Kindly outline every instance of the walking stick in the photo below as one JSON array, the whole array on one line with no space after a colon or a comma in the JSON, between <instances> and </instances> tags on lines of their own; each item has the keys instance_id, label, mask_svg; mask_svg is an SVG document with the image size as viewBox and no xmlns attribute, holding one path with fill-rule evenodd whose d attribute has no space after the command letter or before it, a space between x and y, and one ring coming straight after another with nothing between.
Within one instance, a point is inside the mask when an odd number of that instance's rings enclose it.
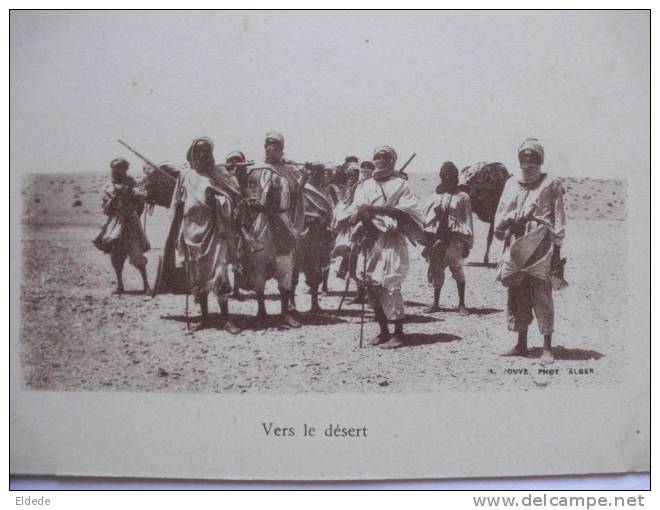
<instances>
[{"instance_id":1,"label":"walking stick","mask_svg":"<svg viewBox=\"0 0 660 510\"><path fill-rule=\"evenodd\" d=\"M188 257L188 247L184 245L184 251L183 249L184 257L184 264L186 275L186 294L185 305L186 327L189 332L190 330L189 306L190 284L190 280L189 275L190 271Z\"/></svg>"},{"instance_id":2,"label":"walking stick","mask_svg":"<svg viewBox=\"0 0 660 510\"><path fill-rule=\"evenodd\" d=\"M360 330L359 347L362 348L363 341L364 325L365 303L366 299L363 299L361 306L361 319ZM366 253L363 253L363 279L366 287Z\"/></svg>"},{"instance_id":3,"label":"walking stick","mask_svg":"<svg viewBox=\"0 0 660 510\"><path fill-rule=\"evenodd\" d=\"M338 307L334 315L338 315L341 309L347 295L349 289L350 283L350 274L347 274L345 288L343 293Z\"/></svg>"},{"instance_id":4,"label":"walking stick","mask_svg":"<svg viewBox=\"0 0 660 510\"><path fill-rule=\"evenodd\" d=\"M186 323L186 327L189 332L190 329L189 310L189 293L187 289L186 293L185 308Z\"/></svg>"}]
</instances>

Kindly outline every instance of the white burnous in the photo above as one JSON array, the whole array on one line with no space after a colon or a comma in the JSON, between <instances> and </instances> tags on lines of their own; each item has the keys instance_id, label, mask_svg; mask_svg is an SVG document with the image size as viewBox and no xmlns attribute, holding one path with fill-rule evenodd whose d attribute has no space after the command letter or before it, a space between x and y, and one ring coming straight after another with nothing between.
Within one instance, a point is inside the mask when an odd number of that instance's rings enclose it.
<instances>
[{"instance_id":1,"label":"white burnous","mask_svg":"<svg viewBox=\"0 0 660 510\"><path fill-rule=\"evenodd\" d=\"M542 358L547 361L553 360L551 345L554 326L553 281L556 288L563 287L563 266L565 262L559 255L565 233L566 222L563 201L564 189L560 180L541 171L544 160L544 150L538 140L529 138L523 142L518 152L520 167L519 175L507 181L495 216L495 236L504 241L504 252L497 272L498 278L507 288L507 315L508 329L518 333L518 343L507 355L527 355L527 333L529 325L535 316L540 331L544 338Z\"/></svg>"}]
</instances>

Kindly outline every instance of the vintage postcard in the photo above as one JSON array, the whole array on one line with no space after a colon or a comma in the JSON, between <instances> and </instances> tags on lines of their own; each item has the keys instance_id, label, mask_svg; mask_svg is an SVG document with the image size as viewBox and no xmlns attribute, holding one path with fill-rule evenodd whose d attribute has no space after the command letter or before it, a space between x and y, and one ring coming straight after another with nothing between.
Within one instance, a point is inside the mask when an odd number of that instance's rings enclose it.
<instances>
[{"instance_id":1,"label":"vintage postcard","mask_svg":"<svg viewBox=\"0 0 660 510\"><path fill-rule=\"evenodd\" d=\"M15 11L10 14L11 370L10 473L18 474L242 480L346 480L521 476L638 472L650 470L650 219L650 11Z\"/></svg>"}]
</instances>

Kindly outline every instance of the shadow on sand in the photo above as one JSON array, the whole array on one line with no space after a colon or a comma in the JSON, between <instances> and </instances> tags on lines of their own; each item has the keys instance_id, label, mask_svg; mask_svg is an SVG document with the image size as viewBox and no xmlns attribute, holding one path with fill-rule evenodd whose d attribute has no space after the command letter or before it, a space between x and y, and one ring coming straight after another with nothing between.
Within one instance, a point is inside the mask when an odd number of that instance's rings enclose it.
<instances>
[{"instance_id":1,"label":"shadow on sand","mask_svg":"<svg viewBox=\"0 0 660 510\"><path fill-rule=\"evenodd\" d=\"M476 315L480 316L503 312L503 309L489 308L467 308L469 315ZM427 311L423 312L427 314L450 313L459 313L459 308L447 308L441 307L439 310L431 312ZM424 306L428 308L428 304Z\"/></svg>"},{"instance_id":2,"label":"shadow on sand","mask_svg":"<svg viewBox=\"0 0 660 510\"><path fill-rule=\"evenodd\" d=\"M497 263L488 263L488 264L481 262L469 262L465 264L470 267L480 267L489 268L493 269L497 267Z\"/></svg>"},{"instance_id":3,"label":"shadow on sand","mask_svg":"<svg viewBox=\"0 0 660 510\"><path fill-rule=\"evenodd\" d=\"M337 297L341 298L344 294L344 290L330 290L324 294L320 289L318 294L320 299L332 297ZM299 284L297 288L297 296L306 295L310 295L311 293L307 287ZM242 290L241 292L243 299L255 299L255 292ZM263 296L267 300L279 300L280 296L279 293L270 293ZM346 294L346 299L352 299L358 294L352 287Z\"/></svg>"},{"instance_id":4,"label":"shadow on sand","mask_svg":"<svg viewBox=\"0 0 660 510\"><path fill-rule=\"evenodd\" d=\"M406 314L405 316L404 323L408 324L413 323L420 323L440 322L444 320L444 319L427 315L415 314Z\"/></svg>"},{"instance_id":5,"label":"shadow on sand","mask_svg":"<svg viewBox=\"0 0 660 510\"><path fill-rule=\"evenodd\" d=\"M476 315L480 316L485 315L504 312L502 309L490 308L471 308L469 307L467 308L469 315ZM460 309L456 308L441 308L441 312L452 313L458 313Z\"/></svg>"},{"instance_id":6,"label":"shadow on sand","mask_svg":"<svg viewBox=\"0 0 660 510\"><path fill-rule=\"evenodd\" d=\"M430 306L429 303L422 303L414 301L404 301L404 305L406 306L413 307L428 307Z\"/></svg>"},{"instance_id":7,"label":"shadow on sand","mask_svg":"<svg viewBox=\"0 0 660 510\"><path fill-rule=\"evenodd\" d=\"M585 361L588 360L600 360L604 355L596 351L576 348L572 349L559 345L552 348L553 355L555 360ZM539 347L530 348L528 357L533 358L540 358L543 349Z\"/></svg>"},{"instance_id":8,"label":"shadow on sand","mask_svg":"<svg viewBox=\"0 0 660 510\"><path fill-rule=\"evenodd\" d=\"M429 316L430 315L412 314L406 314L404 321L407 324L417 323L418 324L434 322L441 322L445 319ZM361 314L361 310L357 309L343 309L337 314L335 310L329 312L332 316L337 318L342 317L354 317L359 318ZM367 307L365 309L365 320L369 321L373 321L373 311Z\"/></svg>"},{"instance_id":9,"label":"shadow on sand","mask_svg":"<svg viewBox=\"0 0 660 510\"><path fill-rule=\"evenodd\" d=\"M254 315L232 314L232 321L236 326L242 330L254 331L268 329L291 329L282 327L281 320L279 314L273 314L269 315L265 318L258 318ZM302 326L323 326L339 324L348 322L337 317L332 316L328 313L316 314L302 313L298 313L293 316L300 322ZM223 330L223 323L222 316L218 313L210 313L209 316L210 325L209 329L214 330ZM161 316L161 320L168 320L186 324L187 320L185 315L169 315L165 316ZM189 317L191 332L201 321L201 314L196 314Z\"/></svg>"},{"instance_id":10,"label":"shadow on sand","mask_svg":"<svg viewBox=\"0 0 660 510\"><path fill-rule=\"evenodd\" d=\"M423 307L425 310L422 312L426 314L443 313L459 313L459 308L447 308L441 307L439 310L430 312L426 311L431 305L428 303L422 303L414 301L404 301L404 306L415 307ZM503 309L489 308L467 308L469 315L486 315L503 312Z\"/></svg>"},{"instance_id":11,"label":"shadow on sand","mask_svg":"<svg viewBox=\"0 0 660 510\"><path fill-rule=\"evenodd\" d=\"M334 317L355 317L359 318L361 315L361 309L356 309L342 308L338 313L335 307L331 309L324 310L324 313L330 314ZM365 306L364 315L366 320L372 320L373 316L373 311L367 306Z\"/></svg>"},{"instance_id":12,"label":"shadow on sand","mask_svg":"<svg viewBox=\"0 0 660 510\"><path fill-rule=\"evenodd\" d=\"M328 292L324 293L319 292L321 293L318 294L322 297L340 297L340 298L344 295L344 291L334 290L329 290ZM355 297L358 293L354 290L349 290L346 294L347 299Z\"/></svg>"},{"instance_id":13,"label":"shadow on sand","mask_svg":"<svg viewBox=\"0 0 660 510\"><path fill-rule=\"evenodd\" d=\"M152 293L146 293L142 290L126 290L119 294L118 294L114 292L111 295L119 297L124 296L137 296L150 297Z\"/></svg>"},{"instance_id":14,"label":"shadow on sand","mask_svg":"<svg viewBox=\"0 0 660 510\"><path fill-rule=\"evenodd\" d=\"M438 343L446 343L461 340L462 337L453 334L443 333L435 333L431 334L425 333L411 333L406 335L406 343L405 347L411 347L423 345L428 345Z\"/></svg>"}]
</instances>

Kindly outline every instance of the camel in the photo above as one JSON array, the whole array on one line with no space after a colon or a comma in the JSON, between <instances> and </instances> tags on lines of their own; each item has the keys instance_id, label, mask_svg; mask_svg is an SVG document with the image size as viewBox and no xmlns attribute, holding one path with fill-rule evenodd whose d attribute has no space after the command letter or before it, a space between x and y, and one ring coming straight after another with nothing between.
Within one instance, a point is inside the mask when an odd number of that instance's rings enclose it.
<instances>
[{"instance_id":1,"label":"camel","mask_svg":"<svg viewBox=\"0 0 660 510\"><path fill-rule=\"evenodd\" d=\"M473 211L481 221L489 224L486 249L483 261L485 265L489 265L489 251L493 240L495 215L505 183L511 175L503 164L496 162L480 162L464 168L460 171L460 181L459 185L470 197Z\"/></svg>"}]
</instances>

